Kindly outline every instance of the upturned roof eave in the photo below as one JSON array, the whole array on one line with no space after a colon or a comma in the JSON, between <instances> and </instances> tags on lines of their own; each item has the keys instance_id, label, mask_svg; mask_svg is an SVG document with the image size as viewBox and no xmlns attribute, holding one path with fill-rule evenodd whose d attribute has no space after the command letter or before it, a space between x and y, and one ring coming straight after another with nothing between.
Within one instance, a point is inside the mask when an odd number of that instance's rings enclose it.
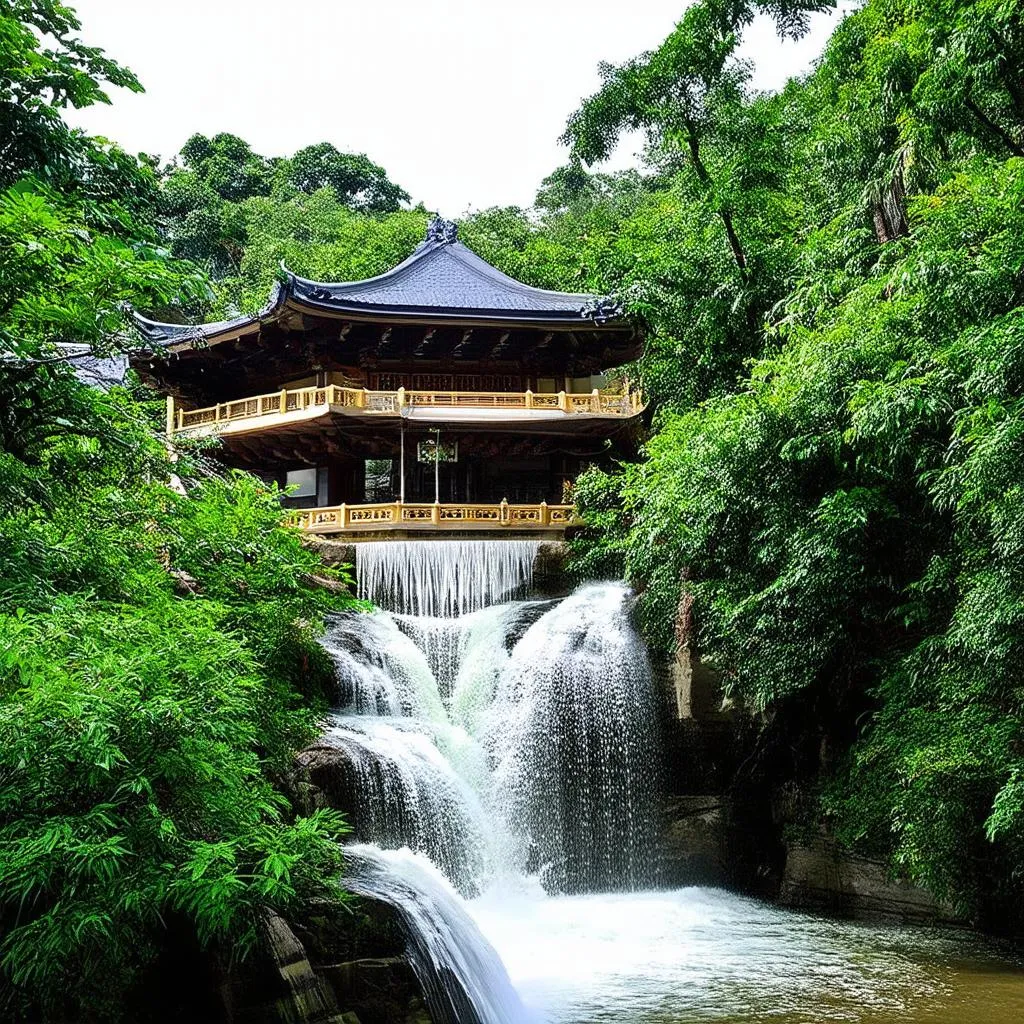
<instances>
[{"instance_id":1,"label":"upturned roof eave","mask_svg":"<svg viewBox=\"0 0 1024 1024\"><path fill-rule=\"evenodd\" d=\"M398 321L428 325L456 324L481 326L496 325L547 327L564 330L581 329L630 329L632 325L626 318L620 317L598 320L586 318L577 311L561 310L521 310L474 308L405 306L317 300L291 295L287 306L296 311L348 320L371 321Z\"/></svg>"},{"instance_id":2,"label":"upturned roof eave","mask_svg":"<svg viewBox=\"0 0 1024 1024\"><path fill-rule=\"evenodd\" d=\"M405 260L382 275L355 282L319 282L298 276L283 265L266 306L255 314L207 324L189 325L162 323L130 311L135 327L155 352L179 352L208 346L258 332L263 324L275 322L286 311L350 320L431 325L492 326L519 326L562 331L581 330L638 331L614 302L591 294L550 291L529 286L508 276L458 241L454 223L434 220L428 229L427 239ZM499 307L390 303L358 299L359 294L399 283L423 261L443 252L451 253L469 279L481 279L522 303Z\"/></svg>"}]
</instances>

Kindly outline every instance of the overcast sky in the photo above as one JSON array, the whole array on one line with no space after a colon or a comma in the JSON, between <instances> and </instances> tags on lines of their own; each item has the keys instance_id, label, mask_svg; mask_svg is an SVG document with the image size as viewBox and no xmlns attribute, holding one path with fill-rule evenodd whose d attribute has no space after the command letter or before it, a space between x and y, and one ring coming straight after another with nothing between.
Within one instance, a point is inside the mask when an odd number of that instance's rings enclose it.
<instances>
[{"instance_id":1,"label":"overcast sky","mask_svg":"<svg viewBox=\"0 0 1024 1024\"><path fill-rule=\"evenodd\" d=\"M541 180L566 158L557 141L569 113L599 85L598 62L620 62L658 44L670 31L685 7L685 0L509 0L363 0L359 4L340 0L69 0L83 21L82 37L133 69L147 90L142 96L115 90L112 107L98 106L70 115L74 123L131 149L171 157L192 133L233 132L266 156L287 155L307 144L328 140L344 151L366 152L417 200L447 216L494 205L529 205ZM778 41L771 23L756 23L748 32L743 52L757 63L756 86L770 90L810 66L826 39L834 19L819 15L809 36L797 43ZM635 146L623 146L611 166L630 164Z\"/></svg>"}]
</instances>

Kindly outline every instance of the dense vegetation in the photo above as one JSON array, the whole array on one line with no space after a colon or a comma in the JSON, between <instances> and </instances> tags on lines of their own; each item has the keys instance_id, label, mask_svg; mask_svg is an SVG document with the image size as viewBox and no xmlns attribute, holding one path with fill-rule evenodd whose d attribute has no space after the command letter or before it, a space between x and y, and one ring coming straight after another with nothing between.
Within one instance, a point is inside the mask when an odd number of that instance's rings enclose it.
<instances>
[{"instance_id":1,"label":"dense vegetation","mask_svg":"<svg viewBox=\"0 0 1024 1024\"><path fill-rule=\"evenodd\" d=\"M654 412L644 458L613 473L590 472L577 489L590 528L576 546L580 573L627 575L642 592L640 614L651 642L667 653L682 641L721 672L730 696L760 718L763 739L751 764L801 791L801 823L878 857L988 923L1020 927L1024 842L1024 17L1014 0L870 0L840 23L814 72L771 96L755 92L737 46L755 14L774 18L782 35L798 35L828 0L697 0L659 49L603 71L603 86L568 119L569 162L545 180L532 210L493 209L467 217L459 233L481 255L532 285L615 294L648 327L648 352L636 368ZM281 523L276 498L247 477L218 478L196 450L171 461L155 434L160 412L140 389L84 387L72 371L83 343L106 355L125 346L119 303L209 316L260 307L281 261L307 276L358 279L390 268L420 240L427 215L371 161L322 144L269 160L232 135L193 136L171 166L137 159L66 128L61 107L103 101L102 82L139 88L132 74L74 39L74 15L48 0L0 4L0 263L0 931L0 1007L111 1016L159 954L164 921L175 920L204 942L251 938L264 911L332 891L337 819L294 820L274 781L308 731L325 680L315 628L337 596L310 581L320 570ZM592 171L626 129L648 136L645 169L612 175Z\"/></svg>"},{"instance_id":2,"label":"dense vegetation","mask_svg":"<svg viewBox=\"0 0 1024 1024\"><path fill-rule=\"evenodd\" d=\"M225 962L252 946L267 911L290 909L313 898L342 899L337 884L341 820L330 814L295 819L277 783L296 748L311 734L331 676L316 637L324 612L341 601L321 579L330 574L282 527L278 498L249 477L220 478L205 464L202 452L180 452L174 464L158 434L163 405L129 385L101 390L82 383L73 366L102 377L103 366L83 355L85 344L108 356L123 344L122 300L149 306L202 303L210 288L199 270L171 260L154 227L161 194L153 168L66 128L60 108L102 100L101 80L133 86L133 76L73 39L75 18L57 3L25 1L0 10L0 301L0 1017L88 1020L144 1019L134 996L154 983L154 968L172 947L218 949ZM199 987L163 992L169 1007Z\"/></svg>"},{"instance_id":3,"label":"dense vegetation","mask_svg":"<svg viewBox=\"0 0 1024 1024\"><path fill-rule=\"evenodd\" d=\"M645 374L661 404L644 462L612 477L591 476L580 489L592 521L607 531L587 558L615 562L644 587L643 614L652 639L666 649L682 638L722 671L730 692L770 723L789 763L772 766L822 790L806 811L809 822L824 819L846 843L889 858L897 869L968 910L1019 928L1024 860L1024 689L1024 520L1022 511L1024 210L1024 20L1016 3L872 0L838 27L815 73L773 97L750 94L744 65L733 56L744 5L696 4L658 51L606 72L604 87L571 118L566 136L584 160L601 156L624 127L645 127L666 182L653 195L697 213L703 231L684 230L674 267L702 297L669 321L659 320ZM675 383L665 365L691 379L690 390ZM755 356L737 376L736 358Z\"/></svg>"}]
</instances>

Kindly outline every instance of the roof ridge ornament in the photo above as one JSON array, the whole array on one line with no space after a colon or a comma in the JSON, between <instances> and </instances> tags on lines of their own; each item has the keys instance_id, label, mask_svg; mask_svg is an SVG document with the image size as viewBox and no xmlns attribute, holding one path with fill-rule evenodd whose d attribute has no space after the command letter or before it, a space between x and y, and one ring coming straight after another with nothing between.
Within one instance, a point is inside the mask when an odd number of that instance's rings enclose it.
<instances>
[{"instance_id":1,"label":"roof ridge ornament","mask_svg":"<svg viewBox=\"0 0 1024 1024\"><path fill-rule=\"evenodd\" d=\"M619 318L623 312L621 304L614 298L610 296L596 296L580 309L580 316L585 319L590 319L596 324L601 324Z\"/></svg>"},{"instance_id":2,"label":"roof ridge ornament","mask_svg":"<svg viewBox=\"0 0 1024 1024\"><path fill-rule=\"evenodd\" d=\"M425 243L437 243L443 245L452 244L458 241L458 228L456 222L444 219L435 215L428 223L426 230Z\"/></svg>"}]
</instances>

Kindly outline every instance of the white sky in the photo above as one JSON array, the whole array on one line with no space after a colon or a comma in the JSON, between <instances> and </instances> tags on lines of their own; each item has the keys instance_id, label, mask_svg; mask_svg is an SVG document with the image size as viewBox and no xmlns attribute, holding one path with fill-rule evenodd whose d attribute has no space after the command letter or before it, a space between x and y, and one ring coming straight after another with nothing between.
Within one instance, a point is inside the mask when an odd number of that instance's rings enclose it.
<instances>
[{"instance_id":1,"label":"white sky","mask_svg":"<svg viewBox=\"0 0 1024 1024\"><path fill-rule=\"evenodd\" d=\"M448 217L494 205L530 205L540 181L566 158L557 141L569 113L599 85L598 62L617 63L660 44L683 12L685 0L410 0L169 0L69 0L82 21L82 38L133 69L147 90L139 96L117 89L112 104L71 113L69 120L95 134L114 139L130 151L172 156L192 133L232 132L247 140L260 154L287 156L302 146L326 140L344 151L365 152L418 201ZM819 15L809 36L797 43L780 43L770 22L756 23L747 33L743 52L757 64L756 87L772 90L808 68L826 40L835 18ZM635 147L624 145L611 167L633 163Z\"/></svg>"}]
</instances>

